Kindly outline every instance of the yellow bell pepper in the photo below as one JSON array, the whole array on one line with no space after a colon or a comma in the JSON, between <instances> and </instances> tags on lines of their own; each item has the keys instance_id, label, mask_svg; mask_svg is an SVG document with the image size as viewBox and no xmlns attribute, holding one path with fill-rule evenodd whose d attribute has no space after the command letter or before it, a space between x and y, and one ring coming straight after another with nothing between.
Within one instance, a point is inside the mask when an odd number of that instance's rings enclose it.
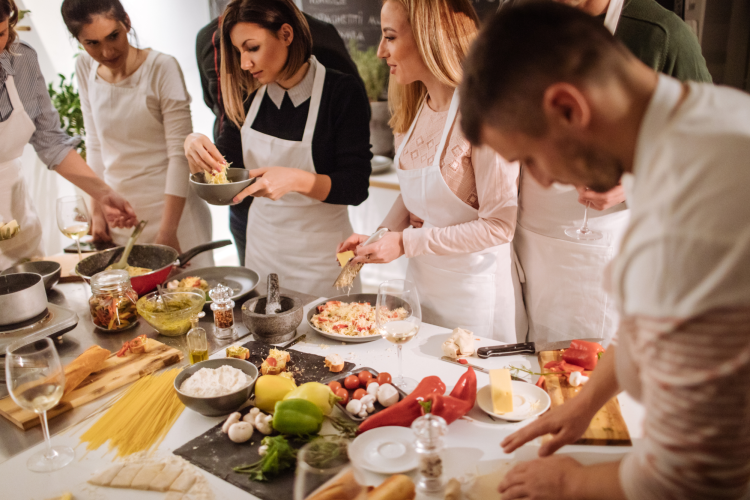
<instances>
[{"instance_id":1,"label":"yellow bell pepper","mask_svg":"<svg viewBox=\"0 0 750 500\"><path fill-rule=\"evenodd\" d=\"M255 387L255 406L261 410L268 413L273 412L277 402L283 400L286 395L295 389L296 385L293 380L279 375L265 375L258 378Z\"/></svg>"},{"instance_id":2,"label":"yellow bell pepper","mask_svg":"<svg viewBox=\"0 0 750 500\"><path fill-rule=\"evenodd\" d=\"M316 382L309 382L302 385L285 395L284 400L297 399L303 399L312 402L321 410L324 415L329 415L335 403L341 399L335 395L327 385Z\"/></svg>"}]
</instances>

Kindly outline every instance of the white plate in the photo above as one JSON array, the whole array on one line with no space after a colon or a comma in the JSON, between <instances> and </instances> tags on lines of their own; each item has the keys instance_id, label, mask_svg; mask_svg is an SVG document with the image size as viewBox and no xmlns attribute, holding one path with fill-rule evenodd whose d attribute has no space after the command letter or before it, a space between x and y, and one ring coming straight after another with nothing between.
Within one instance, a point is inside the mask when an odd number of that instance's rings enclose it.
<instances>
[{"instance_id":1,"label":"white plate","mask_svg":"<svg viewBox=\"0 0 750 500\"><path fill-rule=\"evenodd\" d=\"M414 433L410 428L397 426L387 426L370 430L360 435L350 444L348 449L349 457L354 465L376 473L391 474L405 472L415 469L418 465L418 456L414 448Z\"/></svg>"},{"instance_id":2,"label":"white plate","mask_svg":"<svg viewBox=\"0 0 750 500\"><path fill-rule=\"evenodd\" d=\"M390 169L393 162L391 158L385 156L375 155L371 160L372 174L376 175L384 172Z\"/></svg>"},{"instance_id":3,"label":"white plate","mask_svg":"<svg viewBox=\"0 0 750 500\"><path fill-rule=\"evenodd\" d=\"M489 385L483 387L478 391L476 400L479 407L486 413L492 417L515 422L538 416L547 411L551 404L551 400L546 391L530 383L518 381L511 381L513 396L513 401L514 411L503 414L494 414L491 396L491 390Z\"/></svg>"},{"instance_id":4,"label":"white plate","mask_svg":"<svg viewBox=\"0 0 750 500\"><path fill-rule=\"evenodd\" d=\"M351 336L326 332L315 327L312 322L312 317L317 313L317 307L324 304L329 301L354 302L368 302L374 307L377 300L377 294L367 293L353 293L349 295L343 295L329 298L315 303L311 309L307 313L308 326L321 335L330 339L344 342L355 343L361 343L374 341L382 338L382 336L377 334L362 336Z\"/></svg>"}]
</instances>

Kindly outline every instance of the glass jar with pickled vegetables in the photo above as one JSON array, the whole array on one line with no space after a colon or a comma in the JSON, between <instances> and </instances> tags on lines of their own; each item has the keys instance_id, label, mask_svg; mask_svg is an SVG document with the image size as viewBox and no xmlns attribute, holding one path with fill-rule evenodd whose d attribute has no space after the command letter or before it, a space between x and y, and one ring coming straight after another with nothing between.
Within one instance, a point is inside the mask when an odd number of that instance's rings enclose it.
<instances>
[{"instance_id":1,"label":"glass jar with pickled vegetables","mask_svg":"<svg viewBox=\"0 0 750 500\"><path fill-rule=\"evenodd\" d=\"M132 288L129 275L126 270L106 270L94 275L91 279L92 296L89 300L90 310L93 323L99 328L106 331L119 331L133 326L137 321L138 315L136 307L138 296Z\"/></svg>"}]
</instances>

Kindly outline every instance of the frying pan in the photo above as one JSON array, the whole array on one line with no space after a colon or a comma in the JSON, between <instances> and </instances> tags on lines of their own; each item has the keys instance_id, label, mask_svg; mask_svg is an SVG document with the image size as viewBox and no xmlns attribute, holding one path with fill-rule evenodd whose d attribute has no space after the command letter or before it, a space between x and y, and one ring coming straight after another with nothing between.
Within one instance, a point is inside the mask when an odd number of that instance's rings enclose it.
<instances>
[{"instance_id":1,"label":"frying pan","mask_svg":"<svg viewBox=\"0 0 750 500\"><path fill-rule=\"evenodd\" d=\"M153 269L149 273L139 276L131 277L131 285L139 296L151 291L167 279L172 270L187 263L194 257L203 252L232 244L231 240L222 240L197 246L179 255L176 250L168 246L155 244L134 245L128 260L129 266ZM118 247L106 250L85 258L76 265L75 272L89 282L92 276L104 270L110 265L118 260L125 247Z\"/></svg>"}]
</instances>

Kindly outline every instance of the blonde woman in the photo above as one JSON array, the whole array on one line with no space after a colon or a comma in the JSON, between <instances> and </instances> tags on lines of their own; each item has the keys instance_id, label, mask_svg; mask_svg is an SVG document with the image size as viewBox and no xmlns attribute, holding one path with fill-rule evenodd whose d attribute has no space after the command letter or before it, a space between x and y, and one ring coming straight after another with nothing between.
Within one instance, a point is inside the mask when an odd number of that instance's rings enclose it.
<instances>
[{"instance_id":1,"label":"blonde woman","mask_svg":"<svg viewBox=\"0 0 750 500\"><path fill-rule=\"evenodd\" d=\"M477 334L506 342L516 342L514 271L511 265L511 242L516 222L518 165L506 163L488 148L473 148L458 129L458 87L461 77L461 63L477 31L477 17L469 0L385 0L381 12L382 40L377 54L390 66L389 102L393 113L391 125L396 135L396 163L402 193L381 226L390 230L380 242L360 247L367 236L355 234L339 245L339 251L356 249L355 262L387 263L403 255L410 259L406 277L416 283L425 321L448 328L465 327Z\"/></svg>"},{"instance_id":2,"label":"blonde woman","mask_svg":"<svg viewBox=\"0 0 750 500\"><path fill-rule=\"evenodd\" d=\"M244 166L257 181L239 194L235 201L254 195L248 218L245 265L259 273L263 281L269 273L277 273L285 286L305 293L328 296L337 294L333 284L340 271L335 256L336 244L352 232L346 205L358 205L367 198L370 172L369 105L364 89L355 77L327 69L312 56L312 41L307 21L291 0L233 0L221 16L221 90L227 117L241 129ZM199 134L193 134L185 140L185 151L193 171L220 169L223 159L209 139ZM249 111L245 107L244 96L248 96Z\"/></svg>"}]
</instances>

